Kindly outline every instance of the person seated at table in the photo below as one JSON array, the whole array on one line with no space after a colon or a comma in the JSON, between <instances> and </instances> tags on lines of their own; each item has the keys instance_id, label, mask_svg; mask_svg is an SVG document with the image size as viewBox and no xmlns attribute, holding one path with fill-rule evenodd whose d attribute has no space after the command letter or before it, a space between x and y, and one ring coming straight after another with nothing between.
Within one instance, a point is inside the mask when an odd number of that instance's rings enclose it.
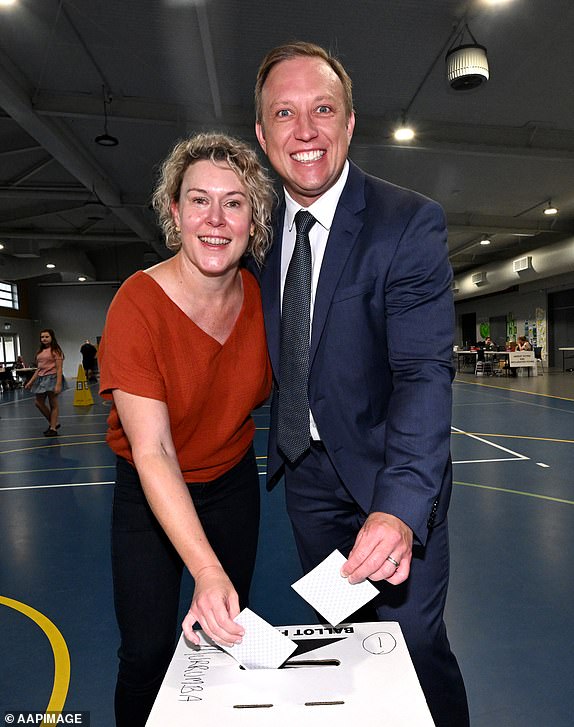
<instances>
[{"instance_id":1,"label":"person seated at table","mask_svg":"<svg viewBox=\"0 0 574 727\"><path fill-rule=\"evenodd\" d=\"M497 346L492 340L490 336L486 336L484 340L477 342L476 347L483 350L490 351L497 351Z\"/></svg>"},{"instance_id":2,"label":"person seated at table","mask_svg":"<svg viewBox=\"0 0 574 727\"><path fill-rule=\"evenodd\" d=\"M521 351L531 351L533 350L532 346L528 340L525 336L519 336L517 340L516 349L514 350Z\"/></svg>"},{"instance_id":3,"label":"person seated at table","mask_svg":"<svg viewBox=\"0 0 574 727\"><path fill-rule=\"evenodd\" d=\"M478 351L477 357L477 361L484 361L485 359L484 352L497 350L495 345L490 337L491 336L486 336L484 340L479 341L475 344Z\"/></svg>"},{"instance_id":4,"label":"person seated at table","mask_svg":"<svg viewBox=\"0 0 574 727\"><path fill-rule=\"evenodd\" d=\"M0 389L11 389L15 388L14 381L11 368L7 366L6 368L4 364L0 364Z\"/></svg>"}]
</instances>

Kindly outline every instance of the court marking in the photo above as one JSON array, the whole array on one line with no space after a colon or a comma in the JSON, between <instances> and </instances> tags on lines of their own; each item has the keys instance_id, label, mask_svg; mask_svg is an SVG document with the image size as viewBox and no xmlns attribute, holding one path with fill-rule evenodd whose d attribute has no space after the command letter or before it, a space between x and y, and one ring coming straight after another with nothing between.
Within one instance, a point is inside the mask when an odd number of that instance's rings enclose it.
<instances>
[{"instance_id":1,"label":"court marking","mask_svg":"<svg viewBox=\"0 0 574 727\"><path fill-rule=\"evenodd\" d=\"M99 469L115 469L115 464L113 465L92 465L86 466L64 467L59 467L38 469L34 469L7 471L0 471L0 476L5 475L18 475L38 473L60 472Z\"/></svg>"},{"instance_id":2,"label":"court marking","mask_svg":"<svg viewBox=\"0 0 574 727\"><path fill-rule=\"evenodd\" d=\"M114 485L116 481L102 481L98 482L68 483L41 485L23 485L8 487L0 487L0 492L9 491L36 490L41 489L49 489L73 487L84 487L106 485Z\"/></svg>"},{"instance_id":3,"label":"court marking","mask_svg":"<svg viewBox=\"0 0 574 727\"><path fill-rule=\"evenodd\" d=\"M68 649L64 638L54 623L39 611L24 603L8 597L0 596L0 604L18 611L29 618L41 629L48 639L53 653L54 663L54 676L53 687L46 711L60 713L64 707L68 692L70 680L70 658ZM45 725L45 720L40 724Z\"/></svg>"},{"instance_id":4,"label":"court marking","mask_svg":"<svg viewBox=\"0 0 574 727\"><path fill-rule=\"evenodd\" d=\"M470 483L453 480L453 484L468 487L488 490L492 491L505 493L549 501L562 504L574 505L574 501L560 498L517 490L493 486L483 485L476 483Z\"/></svg>"},{"instance_id":5,"label":"court marking","mask_svg":"<svg viewBox=\"0 0 574 727\"><path fill-rule=\"evenodd\" d=\"M490 437L503 438L518 439L538 441L546 442L563 443L574 444L574 440L535 436L529 435L507 434L495 433L465 432L461 431L464 434L473 435L481 437Z\"/></svg>"},{"instance_id":6,"label":"court marking","mask_svg":"<svg viewBox=\"0 0 574 727\"><path fill-rule=\"evenodd\" d=\"M453 461L453 464L472 463L480 463L504 461L529 460L530 458L525 455L520 454L498 444L489 441L478 435L470 433L455 427L451 427L452 432L464 435L472 439L474 439L489 446L507 453L513 456L510 458L499 458L489 459L457 461Z\"/></svg>"},{"instance_id":7,"label":"court marking","mask_svg":"<svg viewBox=\"0 0 574 727\"><path fill-rule=\"evenodd\" d=\"M541 392L536 392L520 389L516 389L511 387L497 386L493 384L487 384L480 382L466 381L455 377L454 383L495 389L499 391L510 391L515 393L526 394L533 396L537 396L574 402L574 398L549 394Z\"/></svg>"}]
</instances>

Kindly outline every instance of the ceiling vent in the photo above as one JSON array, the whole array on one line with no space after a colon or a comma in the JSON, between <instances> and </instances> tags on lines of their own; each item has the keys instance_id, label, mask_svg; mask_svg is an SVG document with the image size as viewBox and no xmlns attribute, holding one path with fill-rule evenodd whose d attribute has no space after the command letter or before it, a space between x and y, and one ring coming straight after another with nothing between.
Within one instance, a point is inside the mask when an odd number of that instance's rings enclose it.
<instances>
[{"instance_id":1,"label":"ceiling vent","mask_svg":"<svg viewBox=\"0 0 574 727\"><path fill-rule=\"evenodd\" d=\"M529 270L533 270L532 263L532 256L525 256L518 259L514 260L512 264L514 273L520 273Z\"/></svg>"},{"instance_id":2,"label":"ceiling vent","mask_svg":"<svg viewBox=\"0 0 574 727\"><path fill-rule=\"evenodd\" d=\"M487 274L484 270L480 272L474 273L471 278L472 283L478 286L484 285L487 281Z\"/></svg>"},{"instance_id":3,"label":"ceiling vent","mask_svg":"<svg viewBox=\"0 0 574 727\"><path fill-rule=\"evenodd\" d=\"M19 240L14 246L12 252L13 256L19 258L40 258L39 246L38 242L34 240Z\"/></svg>"}]
</instances>

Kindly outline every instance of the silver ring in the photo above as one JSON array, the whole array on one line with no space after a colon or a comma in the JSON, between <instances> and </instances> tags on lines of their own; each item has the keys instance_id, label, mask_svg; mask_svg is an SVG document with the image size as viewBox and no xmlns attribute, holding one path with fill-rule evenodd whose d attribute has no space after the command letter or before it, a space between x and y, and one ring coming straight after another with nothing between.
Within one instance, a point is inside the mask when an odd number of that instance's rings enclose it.
<instances>
[{"instance_id":1,"label":"silver ring","mask_svg":"<svg viewBox=\"0 0 574 727\"><path fill-rule=\"evenodd\" d=\"M386 559L388 561L392 563L395 567L395 568L399 568L399 562L397 562L394 558L389 555Z\"/></svg>"}]
</instances>

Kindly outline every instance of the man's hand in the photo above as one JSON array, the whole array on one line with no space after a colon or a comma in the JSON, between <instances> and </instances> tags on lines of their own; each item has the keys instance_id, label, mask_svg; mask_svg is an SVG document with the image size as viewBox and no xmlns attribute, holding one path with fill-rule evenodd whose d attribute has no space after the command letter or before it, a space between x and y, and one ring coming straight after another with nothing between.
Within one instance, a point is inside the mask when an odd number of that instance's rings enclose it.
<instances>
[{"instance_id":1,"label":"man's hand","mask_svg":"<svg viewBox=\"0 0 574 727\"><path fill-rule=\"evenodd\" d=\"M413 534L411 529L400 519L390 514L379 512L375 512L370 514L358 534L353 548L341 571L342 576L347 577L349 582L353 584L363 581L368 578L373 581L386 580L395 586L406 580L409 574L412 555Z\"/></svg>"}]
</instances>

